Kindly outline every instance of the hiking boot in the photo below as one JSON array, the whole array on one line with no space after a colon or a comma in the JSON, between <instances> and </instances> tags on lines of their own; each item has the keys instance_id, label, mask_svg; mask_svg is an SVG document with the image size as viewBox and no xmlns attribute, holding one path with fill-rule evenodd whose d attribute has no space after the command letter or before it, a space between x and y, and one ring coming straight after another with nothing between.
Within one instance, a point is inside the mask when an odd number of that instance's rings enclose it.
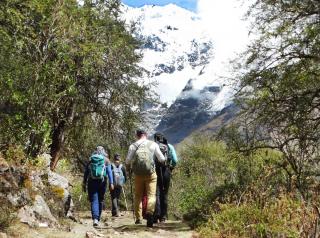
<instances>
[{"instance_id":1,"label":"hiking boot","mask_svg":"<svg viewBox=\"0 0 320 238\"><path fill-rule=\"evenodd\" d=\"M158 223L158 218L153 218L153 222L154 224Z\"/></svg>"},{"instance_id":2,"label":"hiking boot","mask_svg":"<svg viewBox=\"0 0 320 238\"><path fill-rule=\"evenodd\" d=\"M147 227L153 227L153 220L154 218L152 214L148 214L146 215L147 221Z\"/></svg>"},{"instance_id":3,"label":"hiking boot","mask_svg":"<svg viewBox=\"0 0 320 238\"><path fill-rule=\"evenodd\" d=\"M161 223L165 223L166 219L164 218L160 218L159 221Z\"/></svg>"},{"instance_id":4,"label":"hiking boot","mask_svg":"<svg viewBox=\"0 0 320 238\"><path fill-rule=\"evenodd\" d=\"M93 222L93 226L96 227L99 225L99 221L96 219L94 219Z\"/></svg>"},{"instance_id":5,"label":"hiking boot","mask_svg":"<svg viewBox=\"0 0 320 238\"><path fill-rule=\"evenodd\" d=\"M120 217L120 211L118 210L113 212L112 213L112 217Z\"/></svg>"},{"instance_id":6,"label":"hiking boot","mask_svg":"<svg viewBox=\"0 0 320 238\"><path fill-rule=\"evenodd\" d=\"M140 219L137 219L135 222L135 224L142 224L142 223Z\"/></svg>"}]
</instances>

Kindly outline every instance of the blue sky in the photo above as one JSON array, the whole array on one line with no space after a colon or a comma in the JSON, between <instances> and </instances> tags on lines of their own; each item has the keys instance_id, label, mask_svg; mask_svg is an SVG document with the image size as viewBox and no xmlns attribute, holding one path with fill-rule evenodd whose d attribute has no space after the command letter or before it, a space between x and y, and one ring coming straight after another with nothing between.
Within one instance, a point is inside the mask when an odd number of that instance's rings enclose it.
<instances>
[{"instance_id":1,"label":"blue sky","mask_svg":"<svg viewBox=\"0 0 320 238\"><path fill-rule=\"evenodd\" d=\"M122 0L123 3L130 6L136 7L140 7L147 4L150 5L154 4L157 5L165 5L171 3L173 3L177 5L187 9L196 12L197 0Z\"/></svg>"}]
</instances>

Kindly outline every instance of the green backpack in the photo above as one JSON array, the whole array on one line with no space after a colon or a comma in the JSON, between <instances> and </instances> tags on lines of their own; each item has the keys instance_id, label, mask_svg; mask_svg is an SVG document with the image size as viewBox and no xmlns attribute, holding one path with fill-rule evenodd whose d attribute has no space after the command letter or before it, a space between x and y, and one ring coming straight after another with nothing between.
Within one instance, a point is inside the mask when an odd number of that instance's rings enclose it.
<instances>
[{"instance_id":1,"label":"green backpack","mask_svg":"<svg viewBox=\"0 0 320 238\"><path fill-rule=\"evenodd\" d=\"M90 163L89 167L90 171L90 177L93 179L98 179L102 180L104 179L106 166L105 165L105 158L103 155L97 154L93 154L90 158Z\"/></svg>"},{"instance_id":2,"label":"green backpack","mask_svg":"<svg viewBox=\"0 0 320 238\"><path fill-rule=\"evenodd\" d=\"M155 165L153 155L154 157L154 152L149 149L153 142L152 141L148 141L148 142L140 144L138 146L134 144L136 146L135 157L133 161L132 168L134 174L139 175L150 175L155 172Z\"/></svg>"}]
</instances>

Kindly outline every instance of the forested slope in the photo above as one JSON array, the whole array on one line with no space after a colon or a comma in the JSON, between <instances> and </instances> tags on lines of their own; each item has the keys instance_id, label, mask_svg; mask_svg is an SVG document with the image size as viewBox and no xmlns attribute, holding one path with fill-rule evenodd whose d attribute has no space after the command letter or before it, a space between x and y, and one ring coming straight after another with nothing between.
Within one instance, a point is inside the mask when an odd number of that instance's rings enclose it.
<instances>
[{"instance_id":1,"label":"forested slope","mask_svg":"<svg viewBox=\"0 0 320 238\"><path fill-rule=\"evenodd\" d=\"M141 43L132 38L132 31L119 18L119 1L86 1L80 6L77 1L51 0L2 0L0 4L0 205L0 229L12 235L11 227L22 221L21 214L33 214L29 225L69 230L70 217L75 227L81 223L79 210L88 210L88 203L81 189L81 178L83 167L93 149L99 144L108 148L110 156L117 152L125 157L129 143L133 141L134 131L144 120L141 114L144 103L154 99L148 85L140 83L139 78L144 71L138 64L142 56L138 50ZM233 61L234 71L234 81L238 91L235 102L239 111L235 120L230 121L222 116L216 120L217 124L226 119L227 123L221 130L203 131L178 146L179 163L173 174L169 208L171 218L183 219L203 237L319 237L319 203L320 77L320 2L313 0L289 1L255 0L246 16L252 20L252 28L255 38L244 53ZM69 205L72 197L75 205ZM210 124L206 128L218 126Z\"/></svg>"}]
</instances>

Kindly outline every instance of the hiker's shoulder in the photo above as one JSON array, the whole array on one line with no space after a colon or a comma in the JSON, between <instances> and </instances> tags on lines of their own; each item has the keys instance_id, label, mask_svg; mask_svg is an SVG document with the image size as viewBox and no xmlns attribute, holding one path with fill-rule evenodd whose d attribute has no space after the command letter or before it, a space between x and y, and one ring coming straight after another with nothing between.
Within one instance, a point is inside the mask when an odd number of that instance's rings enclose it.
<instances>
[{"instance_id":1,"label":"hiker's shoulder","mask_svg":"<svg viewBox=\"0 0 320 238\"><path fill-rule=\"evenodd\" d=\"M168 146L170 150L175 150L174 146L173 145L168 143Z\"/></svg>"},{"instance_id":2,"label":"hiker's shoulder","mask_svg":"<svg viewBox=\"0 0 320 238\"><path fill-rule=\"evenodd\" d=\"M158 147L158 144L155 142L151 140L147 139L146 142L150 147Z\"/></svg>"},{"instance_id":3,"label":"hiker's shoulder","mask_svg":"<svg viewBox=\"0 0 320 238\"><path fill-rule=\"evenodd\" d=\"M133 147L137 147L144 144L148 143L150 140L143 138L144 139L140 139L131 144L130 147L133 146Z\"/></svg>"},{"instance_id":4,"label":"hiker's shoulder","mask_svg":"<svg viewBox=\"0 0 320 238\"><path fill-rule=\"evenodd\" d=\"M137 142L139 141L135 141L134 143L130 144L129 149L136 149L137 145L138 147L138 143Z\"/></svg>"}]
</instances>

